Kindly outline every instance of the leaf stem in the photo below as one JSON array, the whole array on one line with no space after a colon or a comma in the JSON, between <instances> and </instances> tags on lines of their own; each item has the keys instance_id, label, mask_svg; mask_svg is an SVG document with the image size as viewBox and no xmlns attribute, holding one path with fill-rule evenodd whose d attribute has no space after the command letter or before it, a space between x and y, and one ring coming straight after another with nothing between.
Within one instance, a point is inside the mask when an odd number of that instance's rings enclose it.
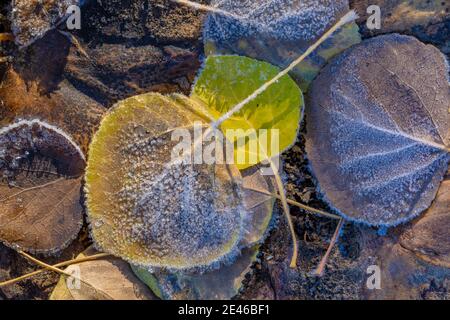
<instances>
[{"instance_id":1,"label":"leaf stem","mask_svg":"<svg viewBox=\"0 0 450 320\"><path fill-rule=\"evenodd\" d=\"M30 260L38 265L47 269L69 277L70 277L74 276L66 272L65 271L53 266L39 260L26 253L23 251L18 251L19 254ZM80 279L79 279L80 281L82 280Z\"/></svg>"},{"instance_id":2,"label":"leaf stem","mask_svg":"<svg viewBox=\"0 0 450 320\"><path fill-rule=\"evenodd\" d=\"M336 243L339 237L340 232L344 223L344 219L341 218L340 220L333 236L326 252L315 272L315 275L320 276L322 276L327 262L332 250Z\"/></svg>"},{"instance_id":3,"label":"leaf stem","mask_svg":"<svg viewBox=\"0 0 450 320\"><path fill-rule=\"evenodd\" d=\"M212 124L212 126L218 128L223 122L227 120L233 115L241 110L247 104L255 99L261 94L269 87L278 81L292 70L307 57L335 32L344 25L354 20L358 17L355 11L351 10L345 15L312 45L299 57L292 62L288 67L281 71L273 78L265 83L244 100L236 105Z\"/></svg>"},{"instance_id":4,"label":"leaf stem","mask_svg":"<svg viewBox=\"0 0 450 320\"><path fill-rule=\"evenodd\" d=\"M111 256L110 254L105 253L101 253L99 254L93 255L88 257L72 259L67 261L61 262L52 266L53 267L57 268L67 266L84 262L96 260L103 258L105 258ZM49 270L45 266L44 269L37 270L33 272L29 273L13 279L5 281L0 283L0 287L11 285L39 274Z\"/></svg>"},{"instance_id":5,"label":"leaf stem","mask_svg":"<svg viewBox=\"0 0 450 320\"><path fill-rule=\"evenodd\" d=\"M219 14L226 16L232 17L238 19L239 19L239 16L237 16L231 13L221 9L216 8L216 7L205 5L191 1L185 0L169 0L175 3L187 6L201 11L218 13Z\"/></svg>"},{"instance_id":6,"label":"leaf stem","mask_svg":"<svg viewBox=\"0 0 450 320\"><path fill-rule=\"evenodd\" d=\"M291 205L293 205L302 209L309 212L326 217L337 220L340 220L341 218L340 216L323 211L306 205L296 201L289 199L287 199L287 203ZM255 188L249 188L247 187L246 189L264 194L271 196L280 200L281 200L281 196L279 194L275 194L264 190L262 190Z\"/></svg>"},{"instance_id":7,"label":"leaf stem","mask_svg":"<svg viewBox=\"0 0 450 320\"><path fill-rule=\"evenodd\" d=\"M298 244L295 230L290 213L290 209L287 203L286 195L283 183L280 176L278 172L278 168L276 166L273 162L271 158L267 158L274 173L276 183L279 190L280 195L280 199L282 203L284 213L289 226L290 231L293 244L293 254L291 259L290 268L297 268L298 250Z\"/></svg>"}]
</instances>

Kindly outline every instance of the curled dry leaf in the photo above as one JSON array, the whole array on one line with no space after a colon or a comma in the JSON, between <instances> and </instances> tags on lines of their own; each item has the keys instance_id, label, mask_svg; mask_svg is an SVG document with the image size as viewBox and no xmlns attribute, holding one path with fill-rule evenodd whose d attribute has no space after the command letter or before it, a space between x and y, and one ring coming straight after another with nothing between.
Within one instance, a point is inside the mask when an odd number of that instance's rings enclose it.
<instances>
[{"instance_id":1,"label":"curled dry leaf","mask_svg":"<svg viewBox=\"0 0 450 320\"><path fill-rule=\"evenodd\" d=\"M314 82L311 91L311 102L307 112L307 138L306 147L313 171L326 201L347 218L373 225L394 225L411 219L430 207L449 163L449 109L450 95L448 77L448 65L443 55L434 47L422 43L412 37L393 34L373 38L348 50L328 65Z\"/></svg>"},{"instance_id":2,"label":"curled dry leaf","mask_svg":"<svg viewBox=\"0 0 450 320\"><path fill-rule=\"evenodd\" d=\"M12 3L11 17L12 29L16 43L20 46L24 47L29 45L46 34L50 30L56 27L59 22L65 17L67 9L72 5L79 5L81 1L77 0L13 0Z\"/></svg>"},{"instance_id":3,"label":"curled dry leaf","mask_svg":"<svg viewBox=\"0 0 450 320\"><path fill-rule=\"evenodd\" d=\"M156 299L152 292L134 275L129 265L125 261L112 257L98 260L84 262L72 265L64 270L68 273L74 275L73 279L62 275L49 300L152 300ZM86 251L77 256L77 258L83 258L96 254L95 250L89 247Z\"/></svg>"},{"instance_id":4,"label":"curled dry leaf","mask_svg":"<svg viewBox=\"0 0 450 320\"><path fill-rule=\"evenodd\" d=\"M238 54L269 62L282 68L286 67L296 58L306 51L308 47L318 40L336 21L349 11L349 5L347 0L332 1L328 0L287 1L283 0L259 0L255 1L213 0L210 5L229 14L210 13L204 28L205 50L207 54ZM312 54L295 68L292 74L299 82L302 90L306 90L310 83L329 59L353 45L361 41L357 26L354 22L344 27L331 38L321 45L316 52Z\"/></svg>"},{"instance_id":5,"label":"curled dry leaf","mask_svg":"<svg viewBox=\"0 0 450 320\"><path fill-rule=\"evenodd\" d=\"M82 220L82 209L80 201L81 178L84 172L85 160L83 153L68 135L59 129L46 123L36 120L30 121L24 120L0 129L0 172L1 176L0 193L0 240L13 247L28 251L49 253L60 250L69 244L76 236L81 228Z\"/></svg>"}]
</instances>

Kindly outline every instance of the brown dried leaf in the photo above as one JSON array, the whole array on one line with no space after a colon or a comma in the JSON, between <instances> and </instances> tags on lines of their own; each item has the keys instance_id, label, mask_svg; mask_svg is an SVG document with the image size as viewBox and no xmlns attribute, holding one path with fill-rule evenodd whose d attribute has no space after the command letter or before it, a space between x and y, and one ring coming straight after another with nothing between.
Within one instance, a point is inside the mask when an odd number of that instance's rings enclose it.
<instances>
[{"instance_id":1,"label":"brown dried leaf","mask_svg":"<svg viewBox=\"0 0 450 320\"><path fill-rule=\"evenodd\" d=\"M450 237L449 233L450 227L450 181L447 180L442 183L435 200L422 219L418 221L412 226L401 236L400 241L401 246L416 253L420 257L426 261L445 267L450 268Z\"/></svg>"},{"instance_id":2,"label":"brown dried leaf","mask_svg":"<svg viewBox=\"0 0 450 320\"><path fill-rule=\"evenodd\" d=\"M253 190L260 190L264 192L276 193L275 184L273 176L265 176L261 174L260 168L257 166L245 170L241 173L243 177L243 200L244 206L250 218L246 228L246 233L242 241L246 245L248 246L262 241L267 233L269 225L271 221L275 202L275 198L273 197Z\"/></svg>"},{"instance_id":3,"label":"brown dried leaf","mask_svg":"<svg viewBox=\"0 0 450 320\"><path fill-rule=\"evenodd\" d=\"M125 261L112 257L110 258L85 262L69 266L65 271L74 275L74 278L61 277L49 300L152 300L156 299L152 292L134 275L129 265ZM88 248L85 252L81 253L77 258L82 258L96 254L95 250ZM78 281L77 276L82 280Z\"/></svg>"},{"instance_id":4,"label":"brown dried leaf","mask_svg":"<svg viewBox=\"0 0 450 320\"><path fill-rule=\"evenodd\" d=\"M441 0L411 0L407 1L403 0L354 0L351 6L353 10L355 8L360 16L357 22L360 24L362 33L366 36L373 36L379 34L398 32L398 33L414 35L424 42L431 43L439 47L445 53L450 53L450 41L448 35L448 21L450 17L450 2ZM369 30L365 24L370 14L366 12L367 8L371 5L378 5L381 9L381 29L377 29Z\"/></svg>"},{"instance_id":5,"label":"brown dried leaf","mask_svg":"<svg viewBox=\"0 0 450 320\"><path fill-rule=\"evenodd\" d=\"M81 228L82 220L82 208L80 204L81 177L84 171L85 163L84 155L71 138L58 129L40 121L21 121L0 130L0 240L13 247L31 251L49 253L60 250L69 244L76 236Z\"/></svg>"}]
</instances>

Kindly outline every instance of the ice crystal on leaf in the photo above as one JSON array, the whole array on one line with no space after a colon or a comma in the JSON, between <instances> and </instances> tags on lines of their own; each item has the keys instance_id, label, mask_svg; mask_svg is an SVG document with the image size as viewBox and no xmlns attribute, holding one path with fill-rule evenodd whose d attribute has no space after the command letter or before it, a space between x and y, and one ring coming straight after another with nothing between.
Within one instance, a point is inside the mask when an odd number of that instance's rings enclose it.
<instances>
[{"instance_id":1,"label":"ice crystal on leaf","mask_svg":"<svg viewBox=\"0 0 450 320\"><path fill-rule=\"evenodd\" d=\"M66 10L72 5L80 5L85 1L79 0L24 0L12 0L12 7L11 15L12 25L12 29L15 36L16 43L20 46L27 46L45 35L45 33L54 28L66 17Z\"/></svg>"},{"instance_id":2,"label":"ice crystal on leaf","mask_svg":"<svg viewBox=\"0 0 450 320\"><path fill-rule=\"evenodd\" d=\"M313 83L311 90L311 102L307 112L307 150L313 170L325 197L334 207L348 218L374 225L394 225L411 219L429 207L435 196L449 162L449 107L450 97L448 77L448 67L445 57L434 47L422 43L412 37L394 34L373 38L348 50L328 65Z\"/></svg>"},{"instance_id":3,"label":"ice crystal on leaf","mask_svg":"<svg viewBox=\"0 0 450 320\"><path fill-rule=\"evenodd\" d=\"M191 126L196 121L205 121L193 111L177 103L173 99L156 94L148 94L128 99L116 105L104 120L91 145L89 162L86 177L86 186L89 214L93 236L98 246L105 251L118 255L129 261L139 265L180 269L207 266L225 259L236 252L242 233L244 214L240 196L241 178L238 170L229 165L219 165L172 163L172 150L177 142L171 140L171 132L178 128Z\"/></svg>"},{"instance_id":4,"label":"ice crystal on leaf","mask_svg":"<svg viewBox=\"0 0 450 320\"><path fill-rule=\"evenodd\" d=\"M213 0L211 5L227 13L228 14L210 13L206 22L204 30L205 50L207 54L228 54L233 53L250 57L269 62L277 66L284 68L316 41L340 18L349 11L348 1L344 0L335 1L329 0L259 0L255 1ZM319 47L319 49L296 67L292 74L300 83L302 89L305 90L327 60L356 43L360 42L357 24L351 23L343 28Z\"/></svg>"},{"instance_id":5,"label":"ice crystal on leaf","mask_svg":"<svg viewBox=\"0 0 450 320\"><path fill-rule=\"evenodd\" d=\"M58 128L42 121L35 120L22 120L0 129L0 240L10 246L18 249L44 253L52 253L64 248L77 236L82 224L82 209L80 201L81 178L83 174L85 165L85 158L79 147L70 136Z\"/></svg>"}]
</instances>

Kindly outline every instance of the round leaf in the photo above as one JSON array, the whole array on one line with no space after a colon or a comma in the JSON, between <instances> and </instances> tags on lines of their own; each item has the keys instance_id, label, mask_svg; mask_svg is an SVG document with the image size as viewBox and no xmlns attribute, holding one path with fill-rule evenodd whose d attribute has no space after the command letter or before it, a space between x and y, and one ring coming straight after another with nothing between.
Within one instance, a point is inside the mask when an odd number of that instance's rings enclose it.
<instances>
[{"instance_id":1,"label":"round leaf","mask_svg":"<svg viewBox=\"0 0 450 320\"><path fill-rule=\"evenodd\" d=\"M82 224L82 208L80 202L81 178L84 172L85 162L84 156L77 144L66 134L58 128L38 120L22 120L0 130L0 240L15 248L34 252L51 253L64 248L77 236Z\"/></svg>"},{"instance_id":2,"label":"round leaf","mask_svg":"<svg viewBox=\"0 0 450 320\"><path fill-rule=\"evenodd\" d=\"M345 217L373 225L394 225L411 219L430 207L449 162L449 107L450 95L448 79L448 65L444 56L434 47L425 45L412 37L393 34L370 39L347 51L327 66L314 82L311 91L311 102L307 112L307 139L306 148L313 170L325 199Z\"/></svg>"},{"instance_id":3,"label":"round leaf","mask_svg":"<svg viewBox=\"0 0 450 320\"><path fill-rule=\"evenodd\" d=\"M86 179L87 204L93 237L97 245L103 251L117 255L133 264L174 269L185 269L210 266L226 260L238 253L238 244L241 240L245 213L241 203L241 177L235 166L182 163L172 162L172 151L179 141L172 141L171 133L178 128L190 129L195 121L205 121L197 112L170 99L157 94L146 94L125 100L117 104L104 119L90 147Z\"/></svg>"}]
</instances>

